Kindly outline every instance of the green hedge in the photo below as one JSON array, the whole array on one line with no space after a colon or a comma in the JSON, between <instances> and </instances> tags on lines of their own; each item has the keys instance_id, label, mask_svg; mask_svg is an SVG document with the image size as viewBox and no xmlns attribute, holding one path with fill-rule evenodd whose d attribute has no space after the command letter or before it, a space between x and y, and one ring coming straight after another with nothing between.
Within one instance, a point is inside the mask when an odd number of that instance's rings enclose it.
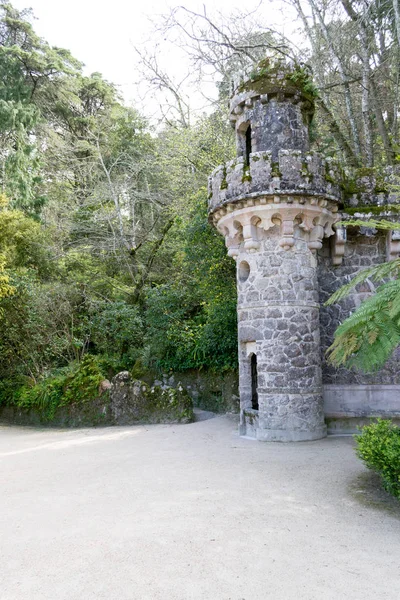
<instances>
[{"instance_id":1,"label":"green hedge","mask_svg":"<svg viewBox=\"0 0 400 600\"><path fill-rule=\"evenodd\" d=\"M396 497L400 499L400 428L396 426L389 420L378 419L376 423L363 427L360 435L356 436L357 444L356 452L358 457L363 460L367 467L379 473L382 478L385 489Z\"/></svg>"}]
</instances>

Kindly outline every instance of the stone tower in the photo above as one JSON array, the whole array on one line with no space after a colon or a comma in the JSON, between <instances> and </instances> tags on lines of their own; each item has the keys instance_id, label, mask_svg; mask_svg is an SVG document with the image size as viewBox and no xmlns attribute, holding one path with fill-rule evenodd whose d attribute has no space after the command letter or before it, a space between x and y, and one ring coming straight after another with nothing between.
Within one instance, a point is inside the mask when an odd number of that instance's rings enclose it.
<instances>
[{"instance_id":1,"label":"stone tower","mask_svg":"<svg viewBox=\"0 0 400 600\"><path fill-rule=\"evenodd\" d=\"M319 294L317 275L317 251L322 247L323 239L333 236L331 261L340 263L342 251L342 229L334 230L340 196L337 175L322 157L309 151L309 128L314 110L313 93L306 73L298 67L279 63L270 66L266 61L248 78L235 83L230 108L231 119L235 127L237 143L237 158L217 168L209 179L209 215L216 228L225 238L228 254L237 261L239 370L239 382L241 411L240 434L267 441L293 441L318 439L327 435L324 419L320 345Z\"/></svg>"}]
</instances>

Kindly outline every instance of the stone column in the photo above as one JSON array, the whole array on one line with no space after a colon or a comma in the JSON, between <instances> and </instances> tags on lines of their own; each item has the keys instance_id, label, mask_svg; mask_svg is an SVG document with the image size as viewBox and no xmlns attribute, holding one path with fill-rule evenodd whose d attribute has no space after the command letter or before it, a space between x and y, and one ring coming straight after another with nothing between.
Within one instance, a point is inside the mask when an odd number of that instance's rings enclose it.
<instances>
[{"instance_id":1,"label":"stone column","mask_svg":"<svg viewBox=\"0 0 400 600\"><path fill-rule=\"evenodd\" d=\"M243 282L238 275L238 324L241 404L243 410L241 430L244 435L249 434L265 441L293 441L319 439L326 434L323 410L319 331L319 309L316 270L316 260L306 241L298 238L289 250L285 250L280 246L281 236L279 227L275 227L261 243L260 250L252 255L240 251L237 260L239 273L244 262L250 265L249 277ZM251 408L251 387L249 353L254 347L257 358L258 376L258 413Z\"/></svg>"}]
</instances>

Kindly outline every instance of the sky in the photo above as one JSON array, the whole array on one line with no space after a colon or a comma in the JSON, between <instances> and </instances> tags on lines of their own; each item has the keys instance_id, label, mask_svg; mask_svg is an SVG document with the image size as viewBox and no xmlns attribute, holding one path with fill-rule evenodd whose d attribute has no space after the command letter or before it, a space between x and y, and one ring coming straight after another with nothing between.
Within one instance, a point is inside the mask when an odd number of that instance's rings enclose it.
<instances>
[{"instance_id":1,"label":"sky","mask_svg":"<svg viewBox=\"0 0 400 600\"><path fill-rule=\"evenodd\" d=\"M147 44L148 48L153 43L151 19L157 19L158 15L168 13L171 7L179 4L179 0L152 0L146 1L122 0L39 0L10 0L17 9L32 8L36 19L33 24L35 31L52 45L67 48L76 58L85 64L85 73L100 72L105 78L118 86L128 104L143 104L143 92L138 91L137 83L138 77L134 45ZM205 0L208 10L218 10L227 14L236 7L243 8L243 0ZM282 4L278 1L261 0L261 2L271 16L271 22L282 23L282 18L277 8ZM177 76L184 67L185 57L176 50L169 48L168 53L173 53L171 62ZM184 0L182 4L192 10L201 10L203 3L196 0ZM246 9L257 5L260 0L246 0ZM137 106L142 111L146 106Z\"/></svg>"}]
</instances>

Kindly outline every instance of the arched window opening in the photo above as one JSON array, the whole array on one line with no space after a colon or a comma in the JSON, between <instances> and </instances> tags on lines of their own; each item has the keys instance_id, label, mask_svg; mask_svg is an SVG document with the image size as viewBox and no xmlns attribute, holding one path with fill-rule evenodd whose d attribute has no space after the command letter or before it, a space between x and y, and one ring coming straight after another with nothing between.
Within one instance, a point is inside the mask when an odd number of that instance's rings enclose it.
<instances>
[{"instance_id":1,"label":"arched window opening","mask_svg":"<svg viewBox=\"0 0 400 600\"><path fill-rule=\"evenodd\" d=\"M258 389L257 391L258 386L257 363L257 357L254 353L251 356L251 379L252 401L252 407L255 411L259 409L258 398Z\"/></svg>"},{"instance_id":2,"label":"arched window opening","mask_svg":"<svg viewBox=\"0 0 400 600\"><path fill-rule=\"evenodd\" d=\"M245 152L245 165L249 167L250 161L250 154L252 151L252 141L251 130L251 126L250 124L247 128L245 136L246 145Z\"/></svg>"}]
</instances>

